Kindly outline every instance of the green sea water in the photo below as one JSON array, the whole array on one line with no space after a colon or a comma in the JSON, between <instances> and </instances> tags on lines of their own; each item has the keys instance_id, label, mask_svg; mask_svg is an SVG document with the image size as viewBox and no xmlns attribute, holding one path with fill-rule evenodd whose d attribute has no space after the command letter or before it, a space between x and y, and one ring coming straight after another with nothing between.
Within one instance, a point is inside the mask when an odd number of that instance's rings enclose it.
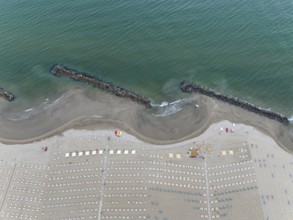
<instances>
[{"instance_id":1,"label":"green sea water","mask_svg":"<svg viewBox=\"0 0 293 220\"><path fill-rule=\"evenodd\" d=\"M1 0L0 5L0 86L13 92L18 98L10 106L17 106L24 110L43 103L46 99L53 100L65 89L79 87L87 89L88 86L65 79L60 80L48 73L52 64L61 63L71 67L97 76L150 97L157 103L164 101L175 101L181 94L178 88L180 81L187 79L227 94L235 96L265 108L269 108L289 116L293 114L293 2L289 0L278 1L270 0L204 0L67 0L57 1L35 0Z\"/></svg>"}]
</instances>

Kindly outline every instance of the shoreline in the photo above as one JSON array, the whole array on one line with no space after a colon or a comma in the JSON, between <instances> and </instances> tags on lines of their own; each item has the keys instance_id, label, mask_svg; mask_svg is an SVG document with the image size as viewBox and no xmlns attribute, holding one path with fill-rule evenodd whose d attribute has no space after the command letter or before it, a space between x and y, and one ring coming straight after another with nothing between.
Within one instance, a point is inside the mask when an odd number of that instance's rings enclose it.
<instances>
[{"instance_id":1,"label":"shoreline","mask_svg":"<svg viewBox=\"0 0 293 220\"><path fill-rule=\"evenodd\" d=\"M183 92L191 94L194 93L198 93L218 100L238 107L251 112L270 119L275 120L285 125L289 125L289 121L287 117L281 114L255 106L255 105L239 99L235 97L225 95L215 91L191 82L183 81L180 83L180 87Z\"/></svg>"},{"instance_id":2,"label":"shoreline","mask_svg":"<svg viewBox=\"0 0 293 220\"><path fill-rule=\"evenodd\" d=\"M293 153L293 136L290 132L289 127L246 111L238 107L227 104L202 95L193 94L194 101L184 106L182 110L174 114L163 117L154 116L151 111L136 103L116 97L100 91L86 91L79 89L75 89L66 92L58 103L47 108L28 119L20 121L10 121L6 119L0 118L1 125L0 128L0 142L11 144L17 143L18 144L35 142L45 138L60 134L69 129L74 128L92 129L93 128L118 128L134 135L139 139L149 143L161 145L177 143L196 137L203 133L213 124L225 120L235 123L239 123L249 125L254 127L258 130L272 137L280 147L288 152ZM197 109L195 105L199 106Z\"/></svg>"},{"instance_id":3,"label":"shoreline","mask_svg":"<svg viewBox=\"0 0 293 220\"><path fill-rule=\"evenodd\" d=\"M61 64L56 64L51 67L50 72L54 75L58 77L67 77L73 80L90 84L92 86L111 93L119 97L127 98L133 101L146 106L148 108L152 107L151 106L151 101L150 99L121 87L114 84L98 78L84 72L82 72L72 69Z\"/></svg>"}]
</instances>

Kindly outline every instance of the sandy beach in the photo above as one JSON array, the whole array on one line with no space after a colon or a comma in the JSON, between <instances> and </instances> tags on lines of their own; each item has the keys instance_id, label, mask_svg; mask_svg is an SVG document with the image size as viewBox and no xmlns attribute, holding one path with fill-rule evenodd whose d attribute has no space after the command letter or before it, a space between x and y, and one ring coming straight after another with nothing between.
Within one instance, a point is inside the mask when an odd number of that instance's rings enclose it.
<instances>
[{"instance_id":1,"label":"sandy beach","mask_svg":"<svg viewBox=\"0 0 293 220\"><path fill-rule=\"evenodd\" d=\"M114 126L125 130L142 140L149 143L160 144L166 144L180 142L202 134L211 124L224 120L228 120L252 126L272 137L281 147L289 152L293 152L293 137L292 128L283 125L275 121L260 116L237 107L200 95L187 95L186 98L192 100L181 109L183 110L169 116L161 117L155 116L155 113L133 102L96 90L91 90L85 91L77 88L66 92L58 99L49 104L34 114L24 113L17 115L4 108L0 116L0 139L6 143L27 143L57 134L70 128L83 127L95 127L95 125L102 127Z\"/></svg>"},{"instance_id":2,"label":"sandy beach","mask_svg":"<svg viewBox=\"0 0 293 220\"><path fill-rule=\"evenodd\" d=\"M65 93L58 99L50 103L39 111L22 115L10 112L2 104L0 131L1 136L0 153L0 219L62 220L85 219L160 219L164 220L175 219L218 219L241 220L254 219L287 220L293 218L293 177L292 136L289 128L275 121L267 119L246 111L203 96L195 95L186 97L189 101L180 112L164 117L155 116L155 112L130 101L97 91L75 89ZM186 153L191 149L197 149L197 158L191 158ZM122 131L122 137L117 137L113 132L118 129Z\"/></svg>"},{"instance_id":3,"label":"sandy beach","mask_svg":"<svg viewBox=\"0 0 293 220\"><path fill-rule=\"evenodd\" d=\"M292 56L293 31L292 1L244 1L194 1L190 0L174 1L69 1L7 1L1 1L0 14L0 181L0 220L276 220L293 220L293 91Z\"/></svg>"},{"instance_id":4,"label":"sandy beach","mask_svg":"<svg viewBox=\"0 0 293 220\"><path fill-rule=\"evenodd\" d=\"M244 219L269 219L287 220L293 217L293 201L292 172L293 160L292 155L281 149L272 138L250 126L228 121L223 121L213 124L201 135L181 142L162 145L148 143L141 140L122 129L122 137L115 136L114 132L117 127L110 125L106 128L104 122L87 128L69 129L62 133L29 144L0 144L0 165L1 178L0 201L1 208L0 215L2 219L106 219L140 219ZM191 148L198 148L199 158L190 158L186 153ZM48 151L43 151L44 147L48 147Z\"/></svg>"}]
</instances>

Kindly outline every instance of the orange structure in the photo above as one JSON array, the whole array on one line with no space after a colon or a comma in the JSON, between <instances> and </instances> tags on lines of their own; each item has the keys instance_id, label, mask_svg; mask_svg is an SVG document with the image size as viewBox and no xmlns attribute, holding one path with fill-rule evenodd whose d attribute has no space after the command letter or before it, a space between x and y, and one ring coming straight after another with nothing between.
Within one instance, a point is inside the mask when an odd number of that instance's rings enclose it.
<instances>
[{"instance_id":1,"label":"orange structure","mask_svg":"<svg viewBox=\"0 0 293 220\"><path fill-rule=\"evenodd\" d=\"M197 149L190 149L188 152L189 157L192 157L193 158L198 156L198 152Z\"/></svg>"},{"instance_id":2,"label":"orange structure","mask_svg":"<svg viewBox=\"0 0 293 220\"><path fill-rule=\"evenodd\" d=\"M121 131L117 130L115 130L115 135L119 137L121 137L122 133Z\"/></svg>"}]
</instances>

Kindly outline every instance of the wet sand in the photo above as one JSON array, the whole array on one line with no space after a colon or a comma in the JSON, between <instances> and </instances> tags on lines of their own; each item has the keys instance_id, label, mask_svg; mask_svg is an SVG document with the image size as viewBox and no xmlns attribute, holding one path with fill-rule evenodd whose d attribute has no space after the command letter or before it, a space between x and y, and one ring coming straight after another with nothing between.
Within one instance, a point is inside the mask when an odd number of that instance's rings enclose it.
<instances>
[{"instance_id":1,"label":"wet sand","mask_svg":"<svg viewBox=\"0 0 293 220\"><path fill-rule=\"evenodd\" d=\"M95 129L97 126L101 128L116 127L123 129L140 139L146 142L156 144L166 144L177 143L197 136L203 133L210 125L223 120L250 125L272 137L278 144L282 148L289 152L293 153L293 136L289 128L275 121L268 119L234 106L200 95L185 96L194 100L192 103L188 104L179 112L169 116L161 117L154 116L152 110L145 109L145 107L124 99L96 90L91 90L85 91L77 88L66 92L59 100L49 105L40 112L25 119L21 119L8 112L7 108L1 109L0 122L0 134L1 142L6 143L26 143L31 142L55 135L70 128L80 128ZM198 108L194 105L198 104Z\"/></svg>"}]
</instances>

